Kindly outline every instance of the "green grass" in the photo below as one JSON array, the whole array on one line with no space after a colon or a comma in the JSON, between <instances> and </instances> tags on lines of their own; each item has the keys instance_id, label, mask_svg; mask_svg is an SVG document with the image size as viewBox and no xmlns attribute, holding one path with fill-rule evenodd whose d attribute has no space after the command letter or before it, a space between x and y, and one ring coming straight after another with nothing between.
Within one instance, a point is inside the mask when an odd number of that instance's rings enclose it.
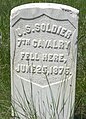
<instances>
[{"instance_id":1,"label":"green grass","mask_svg":"<svg viewBox=\"0 0 86 119\"><path fill-rule=\"evenodd\" d=\"M10 13L11 9L15 7L16 6L26 3L37 2L51 2L65 4L72 6L80 10L79 21L79 28L78 45L78 54L77 71L77 75L76 92L76 100L75 113L76 119L86 119L86 0L31 0L0 0L0 32L2 32L2 44L0 44L0 119L9 119L10 117L10 101L11 97L10 92L10 57Z\"/></svg>"}]
</instances>

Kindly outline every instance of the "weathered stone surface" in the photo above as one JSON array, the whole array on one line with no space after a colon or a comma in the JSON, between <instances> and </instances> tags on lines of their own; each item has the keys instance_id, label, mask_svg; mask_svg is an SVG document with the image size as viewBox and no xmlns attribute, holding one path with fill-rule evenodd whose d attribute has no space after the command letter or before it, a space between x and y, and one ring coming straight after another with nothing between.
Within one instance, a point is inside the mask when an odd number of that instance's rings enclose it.
<instances>
[{"instance_id":1,"label":"weathered stone surface","mask_svg":"<svg viewBox=\"0 0 86 119\"><path fill-rule=\"evenodd\" d=\"M75 98L75 90L76 72L77 50L77 44L78 22L78 16L77 16L79 12L77 9L64 5L48 3L35 3L33 4L29 4L23 5L16 7L11 11L11 15L10 19L11 19L10 25L11 33L10 31L11 39L11 86L12 98L17 101L18 101L17 97L18 97L20 101L19 95L19 91L22 97L24 97L24 93L21 81L22 81L28 98L28 101L31 97L31 88L32 90L33 96L33 100L38 114L40 119L40 110L41 112L42 119L44 119L43 113L44 114L45 113L46 114L46 118L49 119L51 114L52 116L54 112L54 109L49 109L54 106L53 105L52 100L52 96L53 94L54 101L58 106L58 110L55 110L56 115L56 119L58 119L58 113L60 119L69 119L69 117L71 113L71 108L73 113L74 102ZM16 107L19 112L21 110L20 109L16 103L15 106ZM51 95L51 91L52 89L52 93ZM58 105L58 101L59 99L59 103ZM50 84L50 89L49 87Z\"/></svg>"}]
</instances>

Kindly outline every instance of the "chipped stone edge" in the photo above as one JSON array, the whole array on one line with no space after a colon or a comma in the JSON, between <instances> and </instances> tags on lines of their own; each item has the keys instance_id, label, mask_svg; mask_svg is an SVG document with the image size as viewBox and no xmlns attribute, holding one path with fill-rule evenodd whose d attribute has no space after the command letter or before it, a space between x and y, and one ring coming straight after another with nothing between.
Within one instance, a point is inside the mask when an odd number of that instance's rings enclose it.
<instances>
[{"instance_id":1,"label":"chipped stone edge","mask_svg":"<svg viewBox=\"0 0 86 119\"><path fill-rule=\"evenodd\" d=\"M31 3L22 5L16 7L11 10L11 16L15 16L12 14L14 14L18 11L22 10L23 9L32 8L36 8L45 9L49 8L58 9L56 10L60 9L58 10L63 10L67 12L71 12L77 15L79 14L79 10L70 6L61 4L49 3Z\"/></svg>"}]
</instances>

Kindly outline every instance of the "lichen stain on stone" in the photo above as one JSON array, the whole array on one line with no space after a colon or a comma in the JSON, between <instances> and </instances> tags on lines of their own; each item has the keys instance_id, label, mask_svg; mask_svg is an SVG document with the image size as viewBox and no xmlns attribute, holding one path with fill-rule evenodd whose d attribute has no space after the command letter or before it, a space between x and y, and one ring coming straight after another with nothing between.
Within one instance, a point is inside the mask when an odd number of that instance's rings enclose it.
<instances>
[{"instance_id":1,"label":"lichen stain on stone","mask_svg":"<svg viewBox=\"0 0 86 119\"><path fill-rule=\"evenodd\" d=\"M72 12L72 10L61 8L63 11L68 12L71 16L72 18L76 18L77 20L78 14L74 14L76 13Z\"/></svg>"},{"instance_id":2,"label":"lichen stain on stone","mask_svg":"<svg viewBox=\"0 0 86 119\"><path fill-rule=\"evenodd\" d=\"M61 8L62 10L68 12L72 13L72 11L68 9Z\"/></svg>"}]
</instances>

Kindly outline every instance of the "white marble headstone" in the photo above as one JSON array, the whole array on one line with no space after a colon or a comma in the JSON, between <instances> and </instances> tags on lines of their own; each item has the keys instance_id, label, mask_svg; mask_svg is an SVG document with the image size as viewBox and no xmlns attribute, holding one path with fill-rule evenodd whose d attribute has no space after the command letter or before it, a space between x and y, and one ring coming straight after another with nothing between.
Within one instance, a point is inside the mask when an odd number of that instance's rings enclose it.
<instances>
[{"instance_id":1,"label":"white marble headstone","mask_svg":"<svg viewBox=\"0 0 86 119\"><path fill-rule=\"evenodd\" d=\"M77 50L77 44L78 22L78 16L77 16L79 12L78 10L69 6L57 4L47 3L34 3L32 4L27 4L16 7L11 11L10 23L10 27L11 59L11 88L12 100L23 103L25 101L25 97L23 87L23 85L28 99L30 102L31 100L31 93L33 96L33 101L36 108L37 114L39 117L39 119L45 119L46 115L46 119L50 119L52 116L52 119L69 119L69 118L71 114L73 115L74 108L75 92L76 72ZM23 113L19 106L18 107L17 103L13 103L14 106L18 112ZM26 118L21 115L21 118L26 119ZM22 101L21 97L22 97L24 101ZM55 111L55 117L53 116Z\"/></svg>"}]
</instances>

